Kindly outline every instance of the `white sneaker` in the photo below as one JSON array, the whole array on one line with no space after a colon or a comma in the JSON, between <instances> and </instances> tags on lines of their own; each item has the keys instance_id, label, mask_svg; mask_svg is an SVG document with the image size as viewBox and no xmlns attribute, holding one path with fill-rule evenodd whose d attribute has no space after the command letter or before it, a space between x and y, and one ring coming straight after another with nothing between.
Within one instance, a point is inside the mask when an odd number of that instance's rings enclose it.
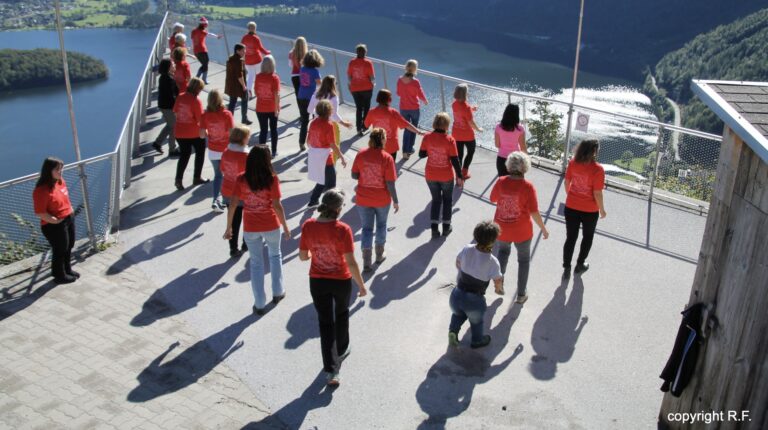
<instances>
[{"instance_id":1,"label":"white sneaker","mask_svg":"<svg viewBox=\"0 0 768 430\"><path fill-rule=\"evenodd\" d=\"M212 211L216 213L223 213L224 211L217 201L214 201L211 206Z\"/></svg>"}]
</instances>

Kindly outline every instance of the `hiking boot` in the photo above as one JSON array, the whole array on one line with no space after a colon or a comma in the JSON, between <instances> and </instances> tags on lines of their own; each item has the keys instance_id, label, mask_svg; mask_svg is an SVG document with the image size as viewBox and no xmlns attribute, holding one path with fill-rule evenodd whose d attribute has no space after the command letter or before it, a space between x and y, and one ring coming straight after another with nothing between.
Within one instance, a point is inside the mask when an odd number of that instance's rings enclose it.
<instances>
[{"instance_id":1,"label":"hiking boot","mask_svg":"<svg viewBox=\"0 0 768 430\"><path fill-rule=\"evenodd\" d=\"M448 339L448 343L450 347L458 347L459 345L458 334L455 332L449 331Z\"/></svg>"},{"instance_id":2,"label":"hiking boot","mask_svg":"<svg viewBox=\"0 0 768 430\"><path fill-rule=\"evenodd\" d=\"M449 235L452 231L452 229L451 224L445 223L443 223L443 227L442 236L445 237Z\"/></svg>"},{"instance_id":3,"label":"hiking boot","mask_svg":"<svg viewBox=\"0 0 768 430\"><path fill-rule=\"evenodd\" d=\"M337 372L327 372L326 375L327 381L327 385L332 387L336 387L340 385L340 380L339 373Z\"/></svg>"},{"instance_id":4,"label":"hiking boot","mask_svg":"<svg viewBox=\"0 0 768 430\"><path fill-rule=\"evenodd\" d=\"M363 261L363 270L364 272L368 272L373 270L372 265L372 256L373 250L369 248L367 249L362 249Z\"/></svg>"},{"instance_id":5,"label":"hiking boot","mask_svg":"<svg viewBox=\"0 0 768 430\"><path fill-rule=\"evenodd\" d=\"M351 346L348 346L345 352L339 355L339 362L341 362L345 360L351 353Z\"/></svg>"},{"instance_id":6,"label":"hiking boot","mask_svg":"<svg viewBox=\"0 0 768 430\"><path fill-rule=\"evenodd\" d=\"M471 344L471 348L475 349L484 347L488 345L491 341L491 336L489 335L484 335L482 339L478 342L474 342Z\"/></svg>"},{"instance_id":7,"label":"hiking boot","mask_svg":"<svg viewBox=\"0 0 768 430\"><path fill-rule=\"evenodd\" d=\"M432 225L431 223L431 228L432 238L436 238L440 237L440 232L438 226L438 224L434 223Z\"/></svg>"},{"instance_id":8,"label":"hiking boot","mask_svg":"<svg viewBox=\"0 0 768 430\"><path fill-rule=\"evenodd\" d=\"M181 180L175 180L174 184L177 190L183 190L184 188L184 187Z\"/></svg>"},{"instance_id":9,"label":"hiking boot","mask_svg":"<svg viewBox=\"0 0 768 430\"><path fill-rule=\"evenodd\" d=\"M375 263L377 264L381 264L386 258L385 250L384 245L375 245Z\"/></svg>"},{"instance_id":10,"label":"hiking boot","mask_svg":"<svg viewBox=\"0 0 768 430\"><path fill-rule=\"evenodd\" d=\"M275 306L276 305L285 298L285 294L281 294L283 295L275 296L273 298L272 302Z\"/></svg>"},{"instance_id":11,"label":"hiking boot","mask_svg":"<svg viewBox=\"0 0 768 430\"><path fill-rule=\"evenodd\" d=\"M574 274L576 275L580 275L585 272L589 269L589 265L588 263L584 263L582 264L577 264L575 268L574 269Z\"/></svg>"}]
</instances>

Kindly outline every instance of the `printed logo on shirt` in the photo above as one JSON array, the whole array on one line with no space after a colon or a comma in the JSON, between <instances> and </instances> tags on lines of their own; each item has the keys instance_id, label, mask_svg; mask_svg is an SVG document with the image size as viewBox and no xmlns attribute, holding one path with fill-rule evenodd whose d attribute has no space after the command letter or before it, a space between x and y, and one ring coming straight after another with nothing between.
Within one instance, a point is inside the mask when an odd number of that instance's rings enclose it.
<instances>
[{"instance_id":1,"label":"printed logo on shirt","mask_svg":"<svg viewBox=\"0 0 768 430\"><path fill-rule=\"evenodd\" d=\"M238 171L238 165L234 160L230 161L222 161L220 165L223 176L227 179L234 180L241 172Z\"/></svg>"},{"instance_id":2,"label":"printed logo on shirt","mask_svg":"<svg viewBox=\"0 0 768 430\"><path fill-rule=\"evenodd\" d=\"M373 188L385 188L385 185L381 163L364 163L360 171L360 176L359 185L361 186Z\"/></svg>"},{"instance_id":3,"label":"printed logo on shirt","mask_svg":"<svg viewBox=\"0 0 768 430\"><path fill-rule=\"evenodd\" d=\"M321 245L312 246L312 255L313 263L318 272L323 273L333 273L339 271L339 269L337 261L338 257L336 249L334 245L330 244L328 245L325 244Z\"/></svg>"},{"instance_id":4,"label":"printed logo on shirt","mask_svg":"<svg viewBox=\"0 0 768 430\"><path fill-rule=\"evenodd\" d=\"M300 75L300 85L303 87L309 87L311 84L311 78L308 72L301 72Z\"/></svg>"},{"instance_id":5,"label":"printed logo on shirt","mask_svg":"<svg viewBox=\"0 0 768 430\"><path fill-rule=\"evenodd\" d=\"M66 196L68 196L68 189L65 187L60 187L59 189L62 194Z\"/></svg>"},{"instance_id":6,"label":"printed logo on shirt","mask_svg":"<svg viewBox=\"0 0 768 430\"><path fill-rule=\"evenodd\" d=\"M185 104L181 104L178 109L176 113L176 119L177 123L190 123L194 122L194 117L191 106Z\"/></svg>"},{"instance_id":7,"label":"printed logo on shirt","mask_svg":"<svg viewBox=\"0 0 768 430\"><path fill-rule=\"evenodd\" d=\"M216 142L226 142L228 139L229 133L225 124L220 122L215 122L211 123L209 122L207 127L209 135L209 140Z\"/></svg>"},{"instance_id":8,"label":"printed logo on shirt","mask_svg":"<svg viewBox=\"0 0 768 430\"><path fill-rule=\"evenodd\" d=\"M261 81L257 83L256 88L256 92L257 98L262 98L266 99L273 96L272 91L272 82Z\"/></svg>"},{"instance_id":9,"label":"printed logo on shirt","mask_svg":"<svg viewBox=\"0 0 768 430\"><path fill-rule=\"evenodd\" d=\"M437 168L442 168L449 167L450 165L448 154L446 148L437 146L430 146L429 155L428 161L431 166Z\"/></svg>"},{"instance_id":10,"label":"printed logo on shirt","mask_svg":"<svg viewBox=\"0 0 768 430\"><path fill-rule=\"evenodd\" d=\"M522 208L520 204L518 196L511 196L504 198L503 196L497 204L497 217L499 221L507 223L512 223L516 222L522 218L523 214Z\"/></svg>"},{"instance_id":11,"label":"printed logo on shirt","mask_svg":"<svg viewBox=\"0 0 768 430\"><path fill-rule=\"evenodd\" d=\"M243 186L248 190L244 202L244 209L252 213L269 213L272 209L269 190L265 189L254 192L247 189L247 185Z\"/></svg>"},{"instance_id":12,"label":"printed logo on shirt","mask_svg":"<svg viewBox=\"0 0 768 430\"><path fill-rule=\"evenodd\" d=\"M591 193L591 187L589 177L585 175L573 175L572 177L570 191L575 194L586 196L589 196Z\"/></svg>"},{"instance_id":13,"label":"printed logo on shirt","mask_svg":"<svg viewBox=\"0 0 768 430\"><path fill-rule=\"evenodd\" d=\"M366 71L360 66L352 68L352 76L353 80L359 81L363 81L366 80L367 76Z\"/></svg>"}]
</instances>

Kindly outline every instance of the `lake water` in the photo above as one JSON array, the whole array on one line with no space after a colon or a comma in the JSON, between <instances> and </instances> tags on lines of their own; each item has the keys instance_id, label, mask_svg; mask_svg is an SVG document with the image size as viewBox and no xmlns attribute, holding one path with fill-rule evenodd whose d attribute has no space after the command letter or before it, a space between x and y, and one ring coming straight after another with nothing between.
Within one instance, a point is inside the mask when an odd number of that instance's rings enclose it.
<instances>
[{"instance_id":1,"label":"lake water","mask_svg":"<svg viewBox=\"0 0 768 430\"><path fill-rule=\"evenodd\" d=\"M73 99L82 157L87 158L110 152L114 149L139 82L156 34L155 30L100 29L65 30L65 45L68 51L78 51L103 60L109 69L109 77L105 80L75 85L73 89ZM66 91L63 84L59 87L49 87L20 91L0 96L0 147L4 155L0 159L0 181L37 172L45 156L54 155L69 163L75 160L72 134L67 107ZM58 37L55 31L16 31L12 32L0 32L0 49L58 48Z\"/></svg>"}]
</instances>

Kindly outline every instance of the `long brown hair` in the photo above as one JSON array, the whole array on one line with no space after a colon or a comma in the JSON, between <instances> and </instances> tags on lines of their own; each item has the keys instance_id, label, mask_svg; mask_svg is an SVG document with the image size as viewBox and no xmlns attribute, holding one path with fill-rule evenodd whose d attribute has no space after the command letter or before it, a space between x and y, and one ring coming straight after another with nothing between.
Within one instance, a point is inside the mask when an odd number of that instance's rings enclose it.
<instances>
[{"instance_id":1,"label":"long brown hair","mask_svg":"<svg viewBox=\"0 0 768 430\"><path fill-rule=\"evenodd\" d=\"M54 157L49 157L44 160L42 165L40 175L36 183L36 188L42 185L46 186L52 189L59 180L54 179L52 173L55 169L59 167L63 167L64 163L61 159Z\"/></svg>"},{"instance_id":2,"label":"long brown hair","mask_svg":"<svg viewBox=\"0 0 768 430\"><path fill-rule=\"evenodd\" d=\"M266 146L260 145L256 145L250 151L247 157L246 162L244 175L245 179L248 184L250 189L255 192L264 189L270 189L274 180L274 170L271 161L271 155L270 151Z\"/></svg>"},{"instance_id":3,"label":"long brown hair","mask_svg":"<svg viewBox=\"0 0 768 430\"><path fill-rule=\"evenodd\" d=\"M594 139L588 139L580 142L577 146L574 151L574 161L578 163L588 163L595 160L599 146L598 140Z\"/></svg>"},{"instance_id":4,"label":"long brown hair","mask_svg":"<svg viewBox=\"0 0 768 430\"><path fill-rule=\"evenodd\" d=\"M337 96L336 79L334 75L327 75L322 79L321 84L319 88L316 93L316 99L329 99Z\"/></svg>"}]
</instances>

